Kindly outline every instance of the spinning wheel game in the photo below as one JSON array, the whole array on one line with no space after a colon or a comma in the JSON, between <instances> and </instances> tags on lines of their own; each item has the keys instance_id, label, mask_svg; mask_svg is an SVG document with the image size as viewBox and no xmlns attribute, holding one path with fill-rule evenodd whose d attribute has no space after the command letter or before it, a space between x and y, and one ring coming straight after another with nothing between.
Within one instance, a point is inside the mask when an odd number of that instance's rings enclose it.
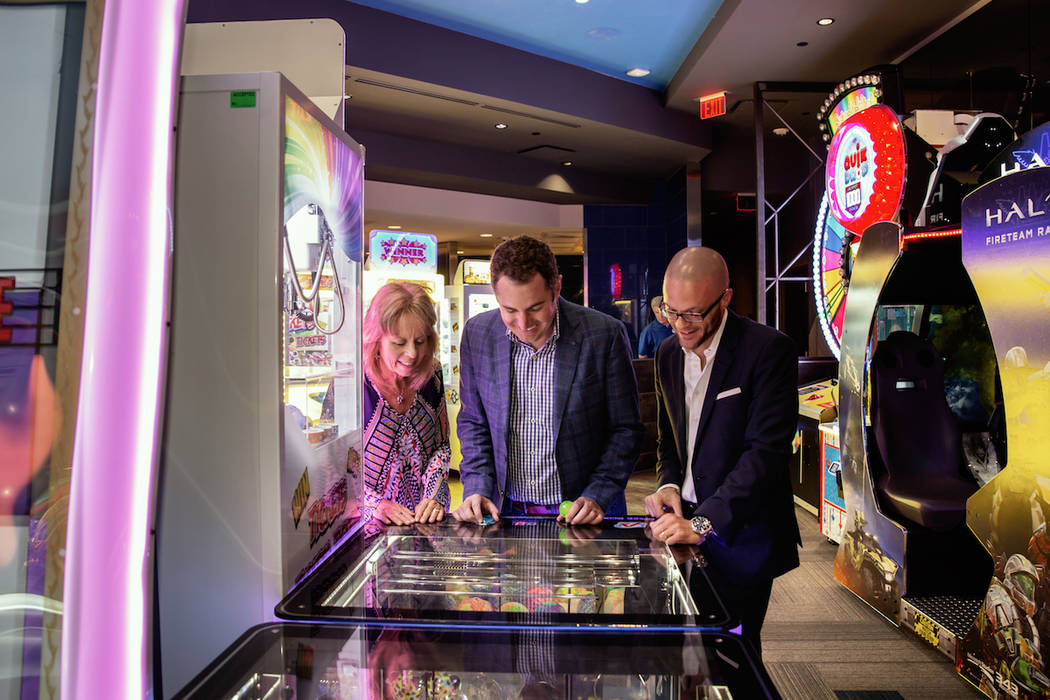
<instances>
[{"instance_id":1,"label":"spinning wheel game","mask_svg":"<svg viewBox=\"0 0 1050 700\"><path fill-rule=\"evenodd\" d=\"M903 195L905 180L905 151L902 127L894 111L882 103L882 75L859 75L842 83L826 99L817 116L825 139L830 142L825 177L826 186L817 219L813 249L813 274L817 315L827 343L835 357L839 358L843 319L853 256L866 227L876 222L895 218Z\"/></svg>"},{"instance_id":2,"label":"spinning wheel game","mask_svg":"<svg viewBox=\"0 0 1050 700\"><path fill-rule=\"evenodd\" d=\"M818 318L826 340L837 359L838 357L849 277L853 255L860 239L854 236L835 220L829 210L826 193L821 202L814 239L813 276L815 284L815 298Z\"/></svg>"}]
</instances>

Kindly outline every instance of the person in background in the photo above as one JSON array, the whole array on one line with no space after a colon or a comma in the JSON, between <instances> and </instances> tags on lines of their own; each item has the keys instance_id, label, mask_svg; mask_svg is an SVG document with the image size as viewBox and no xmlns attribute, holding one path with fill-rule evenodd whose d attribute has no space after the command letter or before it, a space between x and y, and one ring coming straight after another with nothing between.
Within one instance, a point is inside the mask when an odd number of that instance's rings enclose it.
<instances>
[{"instance_id":1,"label":"person in background","mask_svg":"<svg viewBox=\"0 0 1050 700\"><path fill-rule=\"evenodd\" d=\"M663 296L657 295L652 298L651 303L653 314L653 320L643 330L640 336L638 353L640 358L649 358L654 356L657 348L662 341L674 334L670 324L664 316L660 308L663 302Z\"/></svg>"},{"instance_id":2,"label":"person in background","mask_svg":"<svg viewBox=\"0 0 1050 700\"><path fill-rule=\"evenodd\" d=\"M471 318L464 327L460 348L460 381L461 407L456 423L463 457L460 467L464 501L453 514L457 520L481 522L484 516L550 514L576 525L598 523L607 515L626 515L625 487L639 454L642 431L638 394L625 325L602 313L560 299L561 279L554 256L547 244L525 235L501 243L491 258L491 277L498 308ZM558 509L563 500L572 502L563 514Z\"/></svg>"},{"instance_id":3,"label":"person in background","mask_svg":"<svg viewBox=\"0 0 1050 700\"><path fill-rule=\"evenodd\" d=\"M660 489L646 498L646 511L657 520L650 525L654 538L672 544L698 545L707 562L706 573L732 615L741 622L742 634L761 656L761 630L775 577L799 566L797 545L801 543L789 477L789 458L798 415L796 346L789 336L728 311L732 295L726 263L715 250L692 246L675 254L665 275L663 313L674 326L679 343L664 342L656 351L655 377L658 411L657 469Z\"/></svg>"},{"instance_id":4,"label":"person in background","mask_svg":"<svg viewBox=\"0 0 1050 700\"><path fill-rule=\"evenodd\" d=\"M394 282L385 284L374 296L364 319L362 353L365 378L363 390L364 421L363 479L365 515L387 524L404 525L416 522L426 523L442 520L450 504L450 493L447 481L450 464L449 426L440 367L434 358L437 347L436 316L433 304L422 286Z\"/></svg>"}]
</instances>

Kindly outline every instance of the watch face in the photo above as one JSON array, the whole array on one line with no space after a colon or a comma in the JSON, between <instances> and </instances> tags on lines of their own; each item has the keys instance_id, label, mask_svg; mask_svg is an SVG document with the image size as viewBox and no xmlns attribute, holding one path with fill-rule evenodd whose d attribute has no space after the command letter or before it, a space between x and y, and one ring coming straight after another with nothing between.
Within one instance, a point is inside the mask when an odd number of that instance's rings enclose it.
<instances>
[{"instance_id":1,"label":"watch face","mask_svg":"<svg viewBox=\"0 0 1050 700\"><path fill-rule=\"evenodd\" d=\"M711 531L712 527L710 521L706 517L700 516L696 516L691 521L691 527L697 534L706 535Z\"/></svg>"}]
</instances>

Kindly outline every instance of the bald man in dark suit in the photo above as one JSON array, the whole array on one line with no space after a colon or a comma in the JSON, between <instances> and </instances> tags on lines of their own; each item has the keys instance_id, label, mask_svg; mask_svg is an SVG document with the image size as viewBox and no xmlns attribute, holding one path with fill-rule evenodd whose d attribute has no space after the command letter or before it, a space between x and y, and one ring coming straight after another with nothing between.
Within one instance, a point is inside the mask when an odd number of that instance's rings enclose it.
<instances>
[{"instance_id":1,"label":"bald man in dark suit","mask_svg":"<svg viewBox=\"0 0 1050 700\"><path fill-rule=\"evenodd\" d=\"M727 268L719 253L707 248L693 247L677 252L665 273L663 310L676 332L657 348L655 373L658 404L658 490L646 498L647 512L658 519L651 526L654 537L670 544L697 544L708 563L707 573L732 614L740 621L744 638L761 654L761 632L774 578L798 566L797 545L801 543L794 507L788 467L797 420L797 354L793 340L778 331L739 316L728 309L732 297Z\"/></svg>"}]
</instances>

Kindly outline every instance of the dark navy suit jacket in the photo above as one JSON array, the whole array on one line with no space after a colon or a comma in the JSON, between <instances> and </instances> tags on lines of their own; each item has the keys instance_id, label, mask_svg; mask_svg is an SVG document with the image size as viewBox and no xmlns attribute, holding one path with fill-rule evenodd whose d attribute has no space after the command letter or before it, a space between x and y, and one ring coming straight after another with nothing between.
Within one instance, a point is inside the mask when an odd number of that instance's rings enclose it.
<instances>
[{"instance_id":1,"label":"dark navy suit jacket","mask_svg":"<svg viewBox=\"0 0 1050 700\"><path fill-rule=\"evenodd\" d=\"M797 544L801 543L789 477L789 460L798 417L797 356L794 342L783 333L730 312L711 369L710 383L703 403L693 456L692 473L698 501L697 512L710 519L717 536L708 538L702 548L710 563L741 584L771 578L798 566ZM676 336L667 339L657 348L655 380L658 403L658 484L683 484L687 434L684 397L684 354Z\"/></svg>"},{"instance_id":2,"label":"dark navy suit jacket","mask_svg":"<svg viewBox=\"0 0 1050 700\"><path fill-rule=\"evenodd\" d=\"M607 513L612 505L624 508L624 489L638 457L643 430L636 382L624 325L611 317L558 298L560 332L555 355L555 454L564 500L574 500L582 495L594 499ZM465 325L460 346L461 357L460 376L461 407L456 422L462 454L460 469L464 498L478 492L500 507L506 490L512 345L498 309L471 318Z\"/></svg>"}]
</instances>

